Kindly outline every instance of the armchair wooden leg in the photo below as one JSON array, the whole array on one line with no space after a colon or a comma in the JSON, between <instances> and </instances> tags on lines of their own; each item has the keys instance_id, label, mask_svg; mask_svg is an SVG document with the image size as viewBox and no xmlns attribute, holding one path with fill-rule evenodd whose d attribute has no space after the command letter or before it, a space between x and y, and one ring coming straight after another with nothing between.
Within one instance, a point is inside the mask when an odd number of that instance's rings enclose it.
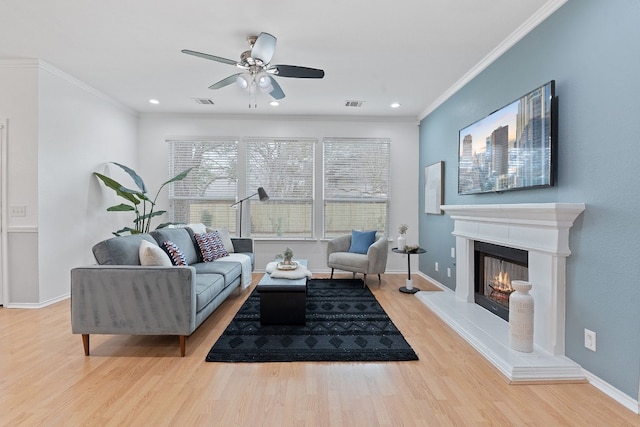
<instances>
[{"instance_id":1,"label":"armchair wooden leg","mask_svg":"<svg viewBox=\"0 0 640 427\"><path fill-rule=\"evenodd\" d=\"M379 282L380 286L381 284L381 274L378 274Z\"/></svg>"},{"instance_id":2,"label":"armchair wooden leg","mask_svg":"<svg viewBox=\"0 0 640 427\"><path fill-rule=\"evenodd\" d=\"M186 351L186 336L182 335L179 336L180 346L180 353L181 357L185 357Z\"/></svg>"},{"instance_id":3,"label":"armchair wooden leg","mask_svg":"<svg viewBox=\"0 0 640 427\"><path fill-rule=\"evenodd\" d=\"M334 270L332 267L331 272L331 274L330 279L334 278L333 277Z\"/></svg>"},{"instance_id":4,"label":"armchair wooden leg","mask_svg":"<svg viewBox=\"0 0 640 427\"><path fill-rule=\"evenodd\" d=\"M82 338L85 356L89 356L90 354L90 343L89 334L82 334Z\"/></svg>"},{"instance_id":5,"label":"armchair wooden leg","mask_svg":"<svg viewBox=\"0 0 640 427\"><path fill-rule=\"evenodd\" d=\"M365 274L363 274L363 281L364 279L363 287L366 287L366 281L367 275Z\"/></svg>"}]
</instances>

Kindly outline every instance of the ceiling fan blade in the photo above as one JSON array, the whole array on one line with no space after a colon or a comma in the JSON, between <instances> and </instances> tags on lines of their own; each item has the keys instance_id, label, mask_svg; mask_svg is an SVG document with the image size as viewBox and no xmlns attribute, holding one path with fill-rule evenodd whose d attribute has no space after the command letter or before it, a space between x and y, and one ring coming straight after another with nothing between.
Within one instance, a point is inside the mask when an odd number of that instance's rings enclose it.
<instances>
[{"instance_id":1,"label":"ceiling fan blade","mask_svg":"<svg viewBox=\"0 0 640 427\"><path fill-rule=\"evenodd\" d=\"M238 61L235 61L228 59L208 54L190 50L184 49L180 52L187 54L218 62L231 65L236 65Z\"/></svg>"},{"instance_id":2,"label":"ceiling fan blade","mask_svg":"<svg viewBox=\"0 0 640 427\"><path fill-rule=\"evenodd\" d=\"M288 65L274 65L273 67L277 70L276 75L283 77L304 78L323 78L325 73L322 69Z\"/></svg>"},{"instance_id":3,"label":"ceiling fan blade","mask_svg":"<svg viewBox=\"0 0 640 427\"><path fill-rule=\"evenodd\" d=\"M274 53L277 40L274 36L268 33L262 32L258 37L255 42L251 51L251 57L255 59L260 59L264 64L268 64L271 60Z\"/></svg>"},{"instance_id":4,"label":"ceiling fan blade","mask_svg":"<svg viewBox=\"0 0 640 427\"><path fill-rule=\"evenodd\" d=\"M271 84L273 88L269 93L273 98L278 100L282 99L286 96L285 95L282 89L279 84L274 80L276 79L271 78Z\"/></svg>"},{"instance_id":5,"label":"ceiling fan blade","mask_svg":"<svg viewBox=\"0 0 640 427\"><path fill-rule=\"evenodd\" d=\"M237 81L237 77L243 73L238 73L229 76L214 84L210 86L209 85L209 89L219 89L227 86L236 82Z\"/></svg>"}]
</instances>

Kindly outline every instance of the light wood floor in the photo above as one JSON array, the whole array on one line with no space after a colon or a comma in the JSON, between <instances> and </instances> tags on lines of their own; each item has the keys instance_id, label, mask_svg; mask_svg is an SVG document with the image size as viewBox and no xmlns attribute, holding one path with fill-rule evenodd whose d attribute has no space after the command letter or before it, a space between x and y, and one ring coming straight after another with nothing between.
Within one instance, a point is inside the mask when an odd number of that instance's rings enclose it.
<instances>
[{"instance_id":1,"label":"light wood floor","mask_svg":"<svg viewBox=\"0 0 640 427\"><path fill-rule=\"evenodd\" d=\"M420 361L391 363L276 363L233 364L204 362L206 354L249 293L233 294L187 341L187 356L180 359L177 337L91 336L91 357L85 357L80 336L70 334L69 301L36 310L0 309L0 426L55 426L102 425L149 426L173 425L180 426L517 426L613 426L640 425L640 418L588 384L510 385L481 356L414 297L397 292L406 276L385 274L380 288L375 277L369 277L370 288L419 356ZM416 275L413 285L426 290L432 286ZM254 284L261 277L255 273Z\"/></svg>"}]
</instances>

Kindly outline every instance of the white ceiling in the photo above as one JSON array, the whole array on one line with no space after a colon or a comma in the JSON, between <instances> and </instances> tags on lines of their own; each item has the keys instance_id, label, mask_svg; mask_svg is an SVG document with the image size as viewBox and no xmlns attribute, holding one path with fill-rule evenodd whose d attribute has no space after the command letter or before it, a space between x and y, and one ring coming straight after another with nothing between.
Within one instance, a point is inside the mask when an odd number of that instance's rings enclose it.
<instances>
[{"instance_id":1,"label":"white ceiling","mask_svg":"<svg viewBox=\"0 0 640 427\"><path fill-rule=\"evenodd\" d=\"M0 58L38 58L104 93L135 111L184 113L333 115L418 117L470 71L484 63L510 40L564 2L556 0L327 0L320 1L276 0L206 1L202 0L0 0ZM234 85L213 91L208 86L239 70L235 67L182 54L181 49L190 49L236 60L248 46L246 36L268 31L279 39L272 63L322 68L326 74L322 80L277 78L286 95L279 107L268 106L269 96L258 96L258 109L248 108L249 96ZM346 108L345 100L364 100L362 108ZM209 98L215 105L197 105L192 98ZM401 107L393 110L388 106L393 102L401 102ZM154 106L147 101L152 97L161 103Z\"/></svg>"}]
</instances>

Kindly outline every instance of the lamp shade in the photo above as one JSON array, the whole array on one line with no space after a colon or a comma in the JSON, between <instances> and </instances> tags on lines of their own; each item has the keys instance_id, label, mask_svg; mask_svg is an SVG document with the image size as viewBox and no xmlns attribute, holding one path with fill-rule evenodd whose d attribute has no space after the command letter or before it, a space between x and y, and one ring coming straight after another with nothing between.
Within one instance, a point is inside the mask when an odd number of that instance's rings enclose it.
<instances>
[{"instance_id":1,"label":"lamp shade","mask_svg":"<svg viewBox=\"0 0 640 427\"><path fill-rule=\"evenodd\" d=\"M260 201L264 202L265 201L269 200L269 197L263 187L260 187L257 189Z\"/></svg>"}]
</instances>

